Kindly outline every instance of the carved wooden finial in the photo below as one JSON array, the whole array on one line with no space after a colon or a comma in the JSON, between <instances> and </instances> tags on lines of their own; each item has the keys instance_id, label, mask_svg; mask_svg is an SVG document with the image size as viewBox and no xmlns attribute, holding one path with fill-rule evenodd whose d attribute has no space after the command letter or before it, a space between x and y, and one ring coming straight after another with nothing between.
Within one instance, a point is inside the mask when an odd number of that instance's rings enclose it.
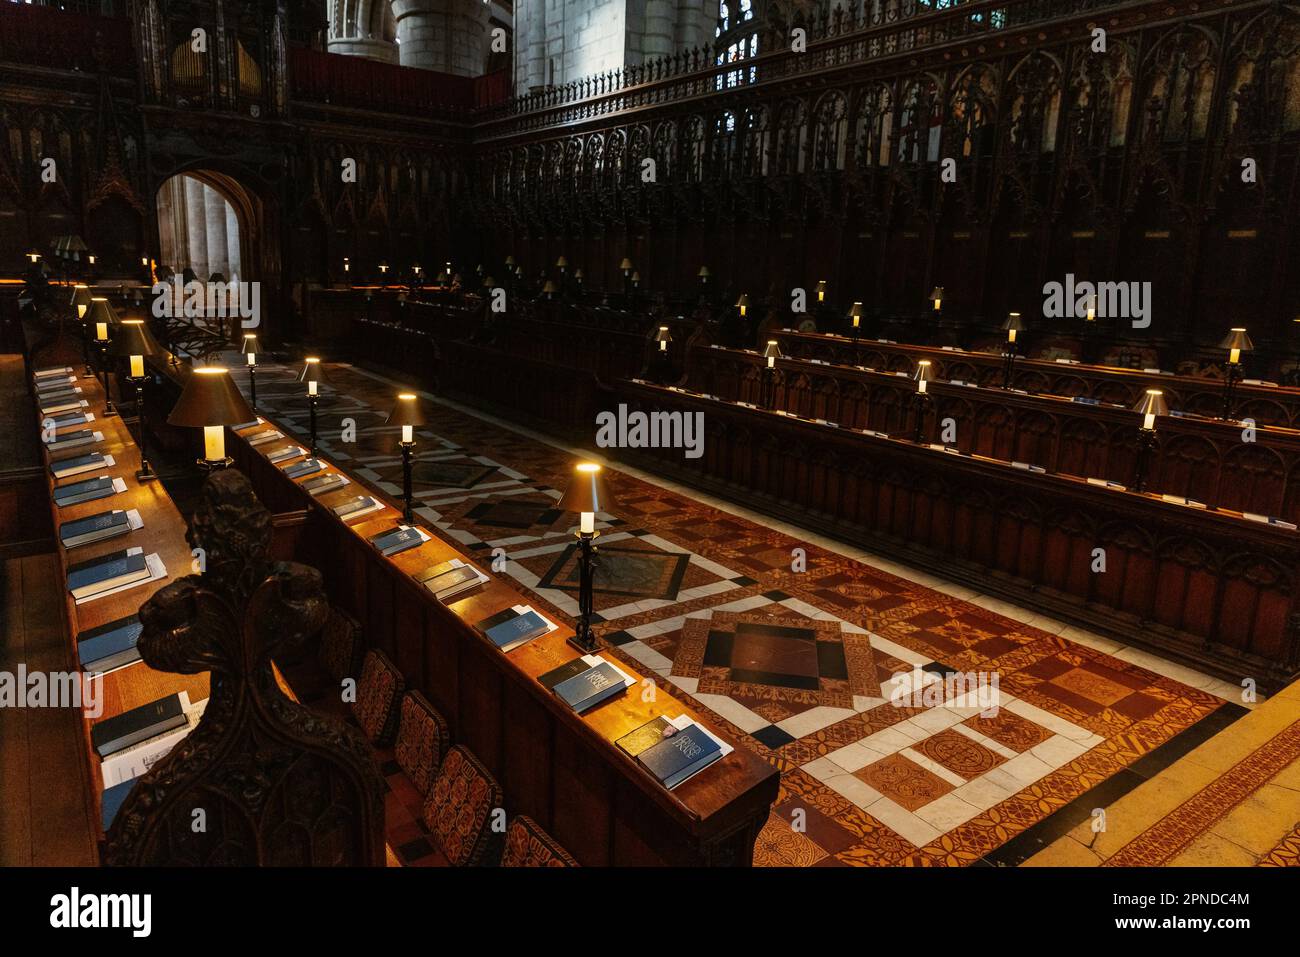
<instances>
[{"instance_id":1,"label":"carved wooden finial","mask_svg":"<svg viewBox=\"0 0 1300 957\"><path fill-rule=\"evenodd\" d=\"M160 589L140 608L142 660L156 670L190 674L210 671L210 697L199 725L137 782L118 814L108 838L105 863L126 865L225 864L286 865L381 865L384 859L382 787L368 746L360 732L336 719L318 714L286 697L276 682L270 656L276 651L321 631L329 612L319 570L293 562L270 562L271 517L240 472L223 469L207 479L187 536L207 568L203 574L186 576Z\"/></svg>"}]
</instances>

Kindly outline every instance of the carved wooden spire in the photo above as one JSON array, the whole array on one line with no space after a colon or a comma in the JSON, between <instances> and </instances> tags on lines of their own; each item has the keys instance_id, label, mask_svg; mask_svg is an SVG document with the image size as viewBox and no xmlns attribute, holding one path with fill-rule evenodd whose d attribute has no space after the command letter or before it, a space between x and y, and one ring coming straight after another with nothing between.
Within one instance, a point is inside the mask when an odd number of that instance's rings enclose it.
<instances>
[{"instance_id":1,"label":"carved wooden spire","mask_svg":"<svg viewBox=\"0 0 1300 957\"><path fill-rule=\"evenodd\" d=\"M357 730L293 702L278 687L272 669L272 655L320 631L329 613L319 571L298 563L270 562L271 517L240 472L226 469L210 476L186 538L206 564L206 573L182 578L159 590L141 609L140 654L151 668L179 673L211 672L210 698L199 725L136 784L117 816L108 838L105 862L116 865L381 865L384 860L382 786L367 743Z\"/></svg>"}]
</instances>

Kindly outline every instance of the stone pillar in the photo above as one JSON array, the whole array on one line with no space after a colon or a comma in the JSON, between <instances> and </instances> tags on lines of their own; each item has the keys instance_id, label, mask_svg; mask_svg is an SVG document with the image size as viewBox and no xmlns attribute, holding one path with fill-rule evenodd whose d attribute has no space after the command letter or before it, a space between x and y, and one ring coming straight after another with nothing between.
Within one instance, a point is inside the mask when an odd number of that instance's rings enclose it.
<instances>
[{"instance_id":1,"label":"stone pillar","mask_svg":"<svg viewBox=\"0 0 1300 957\"><path fill-rule=\"evenodd\" d=\"M382 39L355 37L330 38L327 42L327 49L329 53L358 56L392 64L398 63L398 46L392 42Z\"/></svg>"},{"instance_id":2,"label":"stone pillar","mask_svg":"<svg viewBox=\"0 0 1300 957\"><path fill-rule=\"evenodd\" d=\"M211 273L219 272L229 278L229 264L227 254L226 201L217 191L204 184L203 190L205 219L207 239L208 266L206 272L198 275L199 279L206 281Z\"/></svg>"},{"instance_id":3,"label":"stone pillar","mask_svg":"<svg viewBox=\"0 0 1300 957\"><path fill-rule=\"evenodd\" d=\"M173 264L173 268L179 275L187 265L192 269L197 277L206 280L209 273L208 264L206 218L206 208L204 196L204 184L195 178L187 176L183 179L184 187L188 261Z\"/></svg>"},{"instance_id":4,"label":"stone pillar","mask_svg":"<svg viewBox=\"0 0 1300 957\"><path fill-rule=\"evenodd\" d=\"M482 76L486 63L489 7L480 0L393 0L393 12L396 20L399 61L402 65L468 76Z\"/></svg>"},{"instance_id":5,"label":"stone pillar","mask_svg":"<svg viewBox=\"0 0 1300 957\"><path fill-rule=\"evenodd\" d=\"M241 256L239 222L234 206L226 203L226 212L227 260L228 268L227 277L231 282L243 277L243 272Z\"/></svg>"}]
</instances>

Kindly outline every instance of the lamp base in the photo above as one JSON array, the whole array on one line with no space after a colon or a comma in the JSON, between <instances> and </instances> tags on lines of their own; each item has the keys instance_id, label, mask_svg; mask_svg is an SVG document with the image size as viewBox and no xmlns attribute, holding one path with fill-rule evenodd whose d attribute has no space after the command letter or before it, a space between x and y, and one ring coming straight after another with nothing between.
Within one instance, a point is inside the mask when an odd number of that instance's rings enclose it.
<instances>
[{"instance_id":1,"label":"lamp base","mask_svg":"<svg viewBox=\"0 0 1300 957\"><path fill-rule=\"evenodd\" d=\"M209 473L227 468L234 463L233 457L227 456L222 459L214 460L200 459L196 460L198 465L204 472Z\"/></svg>"},{"instance_id":2,"label":"lamp base","mask_svg":"<svg viewBox=\"0 0 1300 957\"><path fill-rule=\"evenodd\" d=\"M110 402L107 402L100 413L101 417L115 417L119 415L118 411L114 405Z\"/></svg>"},{"instance_id":3,"label":"lamp base","mask_svg":"<svg viewBox=\"0 0 1300 957\"><path fill-rule=\"evenodd\" d=\"M594 634L589 634L588 642L584 642L580 635L576 634L566 639L566 643L583 654L592 654L599 650Z\"/></svg>"},{"instance_id":4,"label":"lamp base","mask_svg":"<svg viewBox=\"0 0 1300 957\"><path fill-rule=\"evenodd\" d=\"M157 480L158 477L146 460L140 469L136 470L135 476L138 481L147 482Z\"/></svg>"}]
</instances>

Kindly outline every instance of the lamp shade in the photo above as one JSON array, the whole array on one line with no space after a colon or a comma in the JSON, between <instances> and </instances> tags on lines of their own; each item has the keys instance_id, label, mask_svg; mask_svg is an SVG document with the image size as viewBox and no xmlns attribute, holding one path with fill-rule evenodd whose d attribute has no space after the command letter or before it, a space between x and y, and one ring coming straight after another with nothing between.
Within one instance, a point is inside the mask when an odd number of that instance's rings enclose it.
<instances>
[{"instance_id":1,"label":"lamp shade","mask_svg":"<svg viewBox=\"0 0 1300 957\"><path fill-rule=\"evenodd\" d=\"M146 322L140 319L129 319L121 321L109 350L111 354L118 356L150 356L159 354L163 351L153 336Z\"/></svg>"},{"instance_id":2,"label":"lamp shade","mask_svg":"<svg viewBox=\"0 0 1300 957\"><path fill-rule=\"evenodd\" d=\"M944 290L942 286L935 286L928 298L932 302L935 304L935 308L938 309L942 300L945 296Z\"/></svg>"},{"instance_id":3,"label":"lamp shade","mask_svg":"<svg viewBox=\"0 0 1300 957\"><path fill-rule=\"evenodd\" d=\"M1253 349L1253 344L1245 328L1238 327L1232 329L1220 344L1220 348L1230 350L1249 351Z\"/></svg>"},{"instance_id":4,"label":"lamp shade","mask_svg":"<svg viewBox=\"0 0 1300 957\"><path fill-rule=\"evenodd\" d=\"M256 355L261 353L259 343L256 334L250 333L244 333L241 349L241 353L247 355L251 354Z\"/></svg>"},{"instance_id":5,"label":"lamp shade","mask_svg":"<svg viewBox=\"0 0 1300 957\"><path fill-rule=\"evenodd\" d=\"M1002 325L1002 329L1008 331L1020 331L1026 328L1023 321L1021 314L1017 312L1011 312Z\"/></svg>"},{"instance_id":6,"label":"lamp shade","mask_svg":"<svg viewBox=\"0 0 1300 957\"><path fill-rule=\"evenodd\" d=\"M631 276L631 280L634 284L639 283L641 278L639 272L640 271L634 271Z\"/></svg>"},{"instance_id":7,"label":"lamp shade","mask_svg":"<svg viewBox=\"0 0 1300 957\"><path fill-rule=\"evenodd\" d=\"M777 340L767 340L763 355L766 359L775 359L782 358L782 354Z\"/></svg>"},{"instance_id":8,"label":"lamp shade","mask_svg":"<svg viewBox=\"0 0 1300 957\"><path fill-rule=\"evenodd\" d=\"M239 424L255 419L256 415L235 385L227 368L218 366L194 368L167 420L169 424L184 427L204 427Z\"/></svg>"},{"instance_id":9,"label":"lamp shade","mask_svg":"<svg viewBox=\"0 0 1300 957\"><path fill-rule=\"evenodd\" d=\"M931 360L920 360L912 378L919 383L932 381L933 377Z\"/></svg>"},{"instance_id":10,"label":"lamp shade","mask_svg":"<svg viewBox=\"0 0 1300 957\"><path fill-rule=\"evenodd\" d=\"M111 327L115 327L120 324L120 318L108 300L102 297L93 297L85 319L88 324L106 323Z\"/></svg>"},{"instance_id":11,"label":"lamp shade","mask_svg":"<svg viewBox=\"0 0 1300 957\"><path fill-rule=\"evenodd\" d=\"M563 496L558 503L558 507L566 511L578 513L613 512L618 507L606 483L602 466L594 463L585 462L577 465L573 476Z\"/></svg>"},{"instance_id":12,"label":"lamp shade","mask_svg":"<svg viewBox=\"0 0 1300 957\"><path fill-rule=\"evenodd\" d=\"M557 258L555 265L559 268L564 269L568 264L567 258L562 255Z\"/></svg>"},{"instance_id":13,"label":"lamp shade","mask_svg":"<svg viewBox=\"0 0 1300 957\"><path fill-rule=\"evenodd\" d=\"M619 268L626 272L632 270L633 264L629 257L624 257L621 262Z\"/></svg>"},{"instance_id":14,"label":"lamp shade","mask_svg":"<svg viewBox=\"0 0 1300 957\"><path fill-rule=\"evenodd\" d=\"M1163 416L1168 414L1168 407L1162 391L1155 389L1147 389L1132 410L1145 415Z\"/></svg>"},{"instance_id":15,"label":"lamp shade","mask_svg":"<svg viewBox=\"0 0 1300 957\"><path fill-rule=\"evenodd\" d=\"M298 377L298 382L309 383L321 383L326 381L322 361L317 357L307 357L304 361L304 366Z\"/></svg>"},{"instance_id":16,"label":"lamp shade","mask_svg":"<svg viewBox=\"0 0 1300 957\"><path fill-rule=\"evenodd\" d=\"M550 295L556 292L557 287L553 281L547 280L543 288L543 293Z\"/></svg>"},{"instance_id":17,"label":"lamp shade","mask_svg":"<svg viewBox=\"0 0 1300 957\"><path fill-rule=\"evenodd\" d=\"M711 272L707 266L701 266L697 274L700 279L706 279L711 276Z\"/></svg>"},{"instance_id":18,"label":"lamp shade","mask_svg":"<svg viewBox=\"0 0 1300 957\"><path fill-rule=\"evenodd\" d=\"M74 288L70 303L74 307L84 307L84 309L79 309L79 318L84 318L84 313L89 310L93 298L91 293L89 287L83 284L78 284Z\"/></svg>"},{"instance_id":19,"label":"lamp shade","mask_svg":"<svg viewBox=\"0 0 1300 957\"><path fill-rule=\"evenodd\" d=\"M515 257L511 254L506 257L505 261L505 265L509 267L514 267L516 263Z\"/></svg>"},{"instance_id":20,"label":"lamp shade","mask_svg":"<svg viewBox=\"0 0 1300 957\"><path fill-rule=\"evenodd\" d=\"M848 313L849 318L858 319L863 315L862 303L856 300L852 305Z\"/></svg>"},{"instance_id":21,"label":"lamp shade","mask_svg":"<svg viewBox=\"0 0 1300 957\"><path fill-rule=\"evenodd\" d=\"M423 406L417 394L412 393L400 393L393 407L385 421L388 425L411 426L424 426L427 422Z\"/></svg>"},{"instance_id":22,"label":"lamp shade","mask_svg":"<svg viewBox=\"0 0 1300 957\"><path fill-rule=\"evenodd\" d=\"M817 284L816 291L819 295L819 299L824 296L827 290L827 280L819 280Z\"/></svg>"},{"instance_id":23,"label":"lamp shade","mask_svg":"<svg viewBox=\"0 0 1300 957\"><path fill-rule=\"evenodd\" d=\"M743 309L747 308L750 304L747 294L742 293L739 297L736 303L736 306Z\"/></svg>"},{"instance_id":24,"label":"lamp shade","mask_svg":"<svg viewBox=\"0 0 1300 957\"><path fill-rule=\"evenodd\" d=\"M672 341L669 326L659 326L655 338L657 342L664 343Z\"/></svg>"}]
</instances>

